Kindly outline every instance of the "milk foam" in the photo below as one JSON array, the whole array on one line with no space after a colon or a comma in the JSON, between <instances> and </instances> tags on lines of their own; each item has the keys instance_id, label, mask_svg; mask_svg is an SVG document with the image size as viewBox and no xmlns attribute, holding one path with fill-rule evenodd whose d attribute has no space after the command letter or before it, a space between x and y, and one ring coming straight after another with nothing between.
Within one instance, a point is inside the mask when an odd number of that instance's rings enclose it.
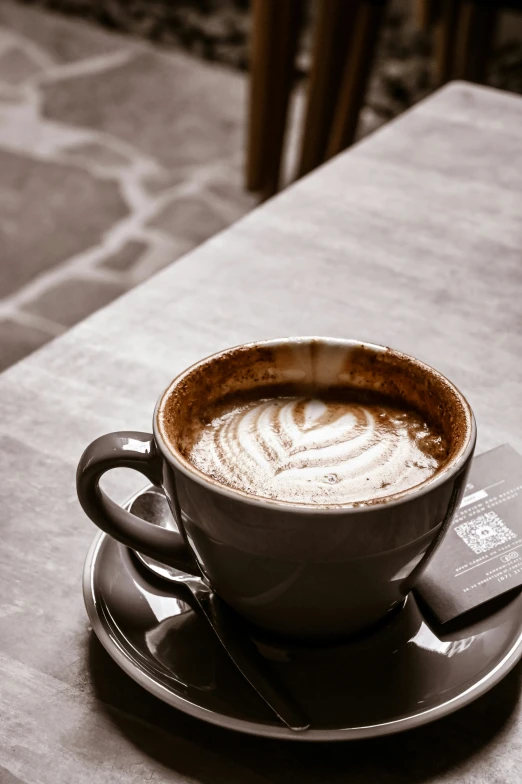
<instances>
[{"instance_id":1,"label":"milk foam","mask_svg":"<svg viewBox=\"0 0 522 784\"><path fill-rule=\"evenodd\" d=\"M263 497L301 503L340 504L373 499L393 494L423 482L437 471L446 452L443 437L435 431L414 411L405 411L392 405L315 399L277 397L247 402L223 411L200 430L188 455L190 462L206 474L226 485Z\"/></svg>"}]
</instances>

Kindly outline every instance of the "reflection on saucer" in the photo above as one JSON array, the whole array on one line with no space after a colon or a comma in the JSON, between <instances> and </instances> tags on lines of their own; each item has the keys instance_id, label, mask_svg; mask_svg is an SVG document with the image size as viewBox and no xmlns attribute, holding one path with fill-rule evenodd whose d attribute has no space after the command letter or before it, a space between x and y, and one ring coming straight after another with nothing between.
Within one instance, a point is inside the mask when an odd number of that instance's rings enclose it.
<instances>
[{"instance_id":1,"label":"reflection on saucer","mask_svg":"<svg viewBox=\"0 0 522 784\"><path fill-rule=\"evenodd\" d=\"M451 641L444 641L438 638L424 622L420 628L416 635L409 640L409 643L429 651L443 655L449 658L457 654L467 650L477 637L474 635L459 640Z\"/></svg>"},{"instance_id":2,"label":"reflection on saucer","mask_svg":"<svg viewBox=\"0 0 522 784\"><path fill-rule=\"evenodd\" d=\"M144 638L149 651L156 661L163 665L168 676L173 678L182 686L203 690L213 690L216 686L216 659L211 655L213 644L212 636L205 624L189 607L185 612L162 621L144 634Z\"/></svg>"}]
</instances>

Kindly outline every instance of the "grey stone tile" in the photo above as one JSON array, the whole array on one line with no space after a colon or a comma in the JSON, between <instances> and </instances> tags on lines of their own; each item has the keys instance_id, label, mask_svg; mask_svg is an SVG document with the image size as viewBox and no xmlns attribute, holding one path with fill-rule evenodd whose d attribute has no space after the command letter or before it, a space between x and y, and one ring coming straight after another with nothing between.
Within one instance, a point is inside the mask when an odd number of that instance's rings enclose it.
<instances>
[{"instance_id":1,"label":"grey stone tile","mask_svg":"<svg viewBox=\"0 0 522 784\"><path fill-rule=\"evenodd\" d=\"M219 67L211 67L182 54L160 55L153 52L141 52L128 62L105 71L42 85L44 116L59 122L109 133L124 140L169 168L215 162L236 152L242 143L244 119L244 77Z\"/></svg>"},{"instance_id":2,"label":"grey stone tile","mask_svg":"<svg viewBox=\"0 0 522 784\"><path fill-rule=\"evenodd\" d=\"M148 246L143 242L135 240L130 240L118 251L110 255L101 262L100 266L119 271L125 271L131 268L140 256L142 256Z\"/></svg>"},{"instance_id":3,"label":"grey stone tile","mask_svg":"<svg viewBox=\"0 0 522 784\"><path fill-rule=\"evenodd\" d=\"M72 62L107 53L123 48L127 49L138 45L131 40L108 34L83 22L72 21L54 13L45 12L3 0L0 4L0 24L15 31L37 44L57 62Z\"/></svg>"},{"instance_id":4,"label":"grey stone tile","mask_svg":"<svg viewBox=\"0 0 522 784\"><path fill-rule=\"evenodd\" d=\"M95 142L92 142L61 149L60 154L72 159L82 161L102 167L120 167L128 163L128 159L119 152L107 145Z\"/></svg>"},{"instance_id":5,"label":"grey stone tile","mask_svg":"<svg viewBox=\"0 0 522 784\"><path fill-rule=\"evenodd\" d=\"M70 327L100 308L106 305L125 291L125 287L116 283L103 281L77 278L71 278L52 288L47 290L36 299L24 305L24 310L49 319L66 327Z\"/></svg>"},{"instance_id":6,"label":"grey stone tile","mask_svg":"<svg viewBox=\"0 0 522 784\"><path fill-rule=\"evenodd\" d=\"M168 238L167 242L157 245L141 259L135 265L131 272L133 282L136 283L144 281L149 277L177 260L192 250L198 243L182 237Z\"/></svg>"},{"instance_id":7,"label":"grey stone tile","mask_svg":"<svg viewBox=\"0 0 522 784\"><path fill-rule=\"evenodd\" d=\"M161 170L143 177L141 183L148 193L154 195L178 185L185 183L193 177L196 171L195 167L180 167L179 169L173 170Z\"/></svg>"},{"instance_id":8,"label":"grey stone tile","mask_svg":"<svg viewBox=\"0 0 522 784\"><path fill-rule=\"evenodd\" d=\"M0 56L0 81L12 85L17 85L21 84L35 74L42 70L41 66L32 58L19 48L13 48L3 52Z\"/></svg>"},{"instance_id":9,"label":"grey stone tile","mask_svg":"<svg viewBox=\"0 0 522 784\"><path fill-rule=\"evenodd\" d=\"M7 104L20 104L26 101L26 98L22 92L11 86L5 85L0 82L0 103Z\"/></svg>"},{"instance_id":10,"label":"grey stone tile","mask_svg":"<svg viewBox=\"0 0 522 784\"><path fill-rule=\"evenodd\" d=\"M40 330L33 327L18 323L9 319L2 319L0 322L0 372L47 342L51 339L50 335Z\"/></svg>"},{"instance_id":11,"label":"grey stone tile","mask_svg":"<svg viewBox=\"0 0 522 784\"><path fill-rule=\"evenodd\" d=\"M25 156L0 150L0 243L2 262L0 266L0 297L5 297L29 281L37 274L98 243L104 232L129 212L115 182L99 179L77 167L41 161Z\"/></svg>"},{"instance_id":12,"label":"grey stone tile","mask_svg":"<svg viewBox=\"0 0 522 784\"><path fill-rule=\"evenodd\" d=\"M198 244L207 239L228 225L228 222L215 212L209 204L200 197L192 196L188 197L178 197L167 203L155 217L150 221L148 225L161 230L177 238L182 238Z\"/></svg>"},{"instance_id":13,"label":"grey stone tile","mask_svg":"<svg viewBox=\"0 0 522 784\"><path fill-rule=\"evenodd\" d=\"M223 175L214 179L209 183L208 190L210 195L216 197L221 202L227 205L231 213L233 212L238 218L255 207L259 202L259 196L248 192L244 190L240 179L241 173L230 171Z\"/></svg>"}]
</instances>

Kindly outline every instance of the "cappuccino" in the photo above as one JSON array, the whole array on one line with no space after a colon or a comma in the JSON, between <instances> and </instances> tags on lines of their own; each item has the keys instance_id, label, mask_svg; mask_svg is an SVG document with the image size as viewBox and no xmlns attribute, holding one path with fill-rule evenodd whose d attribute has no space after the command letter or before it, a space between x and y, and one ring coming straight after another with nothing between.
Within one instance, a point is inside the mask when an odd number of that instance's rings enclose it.
<instances>
[{"instance_id":1,"label":"cappuccino","mask_svg":"<svg viewBox=\"0 0 522 784\"><path fill-rule=\"evenodd\" d=\"M229 487L257 496L286 502L341 505L382 498L416 486L433 476L448 459L448 446L443 433L420 413L398 401L361 390L345 390L333 396L270 396L251 399L236 395L215 404L202 422L196 424L191 441L184 451L189 462L209 477Z\"/></svg>"}]
</instances>

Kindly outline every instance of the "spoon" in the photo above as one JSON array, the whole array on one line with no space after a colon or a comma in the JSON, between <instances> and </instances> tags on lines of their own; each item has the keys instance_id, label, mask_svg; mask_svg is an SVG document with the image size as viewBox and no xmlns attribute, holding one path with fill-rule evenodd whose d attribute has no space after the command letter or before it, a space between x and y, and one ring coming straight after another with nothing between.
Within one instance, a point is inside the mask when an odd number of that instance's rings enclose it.
<instances>
[{"instance_id":1,"label":"spoon","mask_svg":"<svg viewBox=\"0 0 522 784\"><path fill-rule=\"evenodd\" d=\"M202 578L191 576L134 551L134 555L141 569L146 568L149 579L169 582L169 589L176 598L190 606L192 610L204 618L232 662L244 678L283 724L297 733L309 729L310 722L294 699L268 670L265 660L249 637L241 627L241 622L236 615L209 587ZM147 521L168 528L175 527L168 503L164 495L151 487L137 495L128 505L129 511Z\"/></svg>"}]
</instances>

